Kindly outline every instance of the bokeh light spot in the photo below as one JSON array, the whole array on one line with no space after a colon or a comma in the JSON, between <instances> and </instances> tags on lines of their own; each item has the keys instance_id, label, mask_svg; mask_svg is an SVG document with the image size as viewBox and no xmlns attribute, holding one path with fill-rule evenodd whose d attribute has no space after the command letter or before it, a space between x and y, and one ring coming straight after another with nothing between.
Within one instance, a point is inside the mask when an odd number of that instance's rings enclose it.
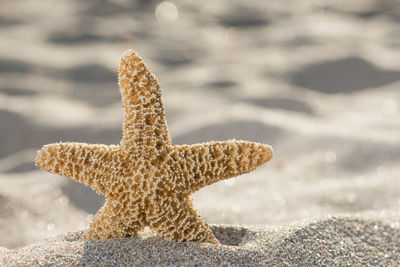
<instances>
[{"instance_id":1,"label":"bokeh light spot","mask_svg":"<svg viewBox=\"0 0 400 267\"><path fill-rule=\"evenodd\" d=\"M170 2L166 1L161 3L156 7L155 14L155 15L158 21L166 23L171 23L177 20L178 16L178 10L175 4L174 4Z\"/></svg>"}]
</instances>

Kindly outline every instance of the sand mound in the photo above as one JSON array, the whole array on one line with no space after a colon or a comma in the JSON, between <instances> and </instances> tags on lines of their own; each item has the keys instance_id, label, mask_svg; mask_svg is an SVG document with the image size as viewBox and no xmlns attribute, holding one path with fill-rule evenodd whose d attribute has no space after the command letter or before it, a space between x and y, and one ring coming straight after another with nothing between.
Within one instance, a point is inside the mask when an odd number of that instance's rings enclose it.
<instances>
[{"instance_id":1,"label":"sand mound","mask_svg":"<svg viewBox=\"0 0 400 267\"><path fill-rule=\"evenodd\" d=\"M104 266L148 266L153 265L174 266L247 265L251 266L266 265L282 266L287 265L386 265L384 266L400 264L400 230L398 226L386 224L379 221L351 218L331 218L306 224L275 228L267 226L235 226L213 225L212 230L223 245L215 245L200 243L174 243L152 236L137 237L84 242L79 240L83 232L71 233L42 241L16 250L8 250L4 249L0 252L2 256L1 263L5 265L30 266L56 266L75 265L90 266L100 264Z\"/></svg>"}]
</instances>

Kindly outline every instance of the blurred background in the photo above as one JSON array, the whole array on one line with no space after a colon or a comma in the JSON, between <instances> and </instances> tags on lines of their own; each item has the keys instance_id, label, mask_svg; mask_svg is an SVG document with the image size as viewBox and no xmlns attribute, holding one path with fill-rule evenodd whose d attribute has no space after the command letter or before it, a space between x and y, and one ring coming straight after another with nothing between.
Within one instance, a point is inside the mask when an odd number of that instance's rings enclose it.
<instances>
[{"instance_id":1,"label":"blurred background","mask_svg":"<svg viewBox=\"0 0 400 267\"><path fill-rule=\"evenodd\" d=\"M284 224L327 217L328 215L394 213L400 210L400 2L395 0L337 0L205 1L183 0L164 2L160 1L96 0L89 1L67 0L0 0L0 246L11 248L23 246L39 239L70 231L85 229L104 199L89 188L70 180L38 170L34 165L35 152L44 144L61 141L118 144L121 138L122 111L117 80L117 69L120 57L126 49L134 48L158 78L162 87L167 119L173 144L185 144L234 138L266 143L274 146L275 158L255 172L222 182L201 190L193 196L195 205L208 223L240 224Z\"/></svg>"}]
</instances>

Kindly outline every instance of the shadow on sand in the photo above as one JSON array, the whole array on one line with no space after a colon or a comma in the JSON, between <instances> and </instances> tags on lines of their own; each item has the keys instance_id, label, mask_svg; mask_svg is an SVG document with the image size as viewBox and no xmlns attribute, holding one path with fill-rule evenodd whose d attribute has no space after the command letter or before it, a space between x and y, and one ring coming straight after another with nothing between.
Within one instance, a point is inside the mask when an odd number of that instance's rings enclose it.
<instances>
[{"instance_id":1,"label":"shadow on sand","mask_svg":"<svg viewBox=\"0 0 400 267\"><path fill-rule=\"evenodd\" d=\"M341 93L348 93L374 87L383 86L400 80L400 71L384 70L361 58L355 57L351 57L341 59L317 63L305 67L299 71L292 74L291 79L293 84L299 86L311 89L317 91L330 94Z\"/></svg>"}]
</instances>

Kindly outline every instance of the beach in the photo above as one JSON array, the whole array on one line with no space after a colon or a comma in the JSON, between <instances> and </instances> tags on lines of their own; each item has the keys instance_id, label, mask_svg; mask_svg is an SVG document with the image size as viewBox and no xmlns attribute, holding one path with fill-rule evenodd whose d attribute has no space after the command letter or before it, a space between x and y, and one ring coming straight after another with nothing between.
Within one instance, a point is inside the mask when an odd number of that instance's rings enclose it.
<instances>
[{"instance_id":1,"label":"beach","mask_svg":"<svg viewBox=\"0 0 400 267\"><path fill-rule=\"evenodd\" d=\"M397 1L301 1L217 1L177 1L173 2L96 0L88 2L75 1L21 1L1 0L0 5L0 245L0 264L26 266L104 265L123 266L157 265L286 266L322 265L337 266L400 265L400 5ZM221 245L169 242L147 232L138 237L83 242L80 237L105 199L91 189L70 179L44 172L34 165L36 153L43 145L61 141L118 144L122 136L123 112L117 78L118 62L126 49L135 49L160 82L165 113L173 144L192 144L217 140L246 140L272 145L275 158L253 172L208 186L192 195L194 206L213 231Z\"/></svg>"}]
</instances>

